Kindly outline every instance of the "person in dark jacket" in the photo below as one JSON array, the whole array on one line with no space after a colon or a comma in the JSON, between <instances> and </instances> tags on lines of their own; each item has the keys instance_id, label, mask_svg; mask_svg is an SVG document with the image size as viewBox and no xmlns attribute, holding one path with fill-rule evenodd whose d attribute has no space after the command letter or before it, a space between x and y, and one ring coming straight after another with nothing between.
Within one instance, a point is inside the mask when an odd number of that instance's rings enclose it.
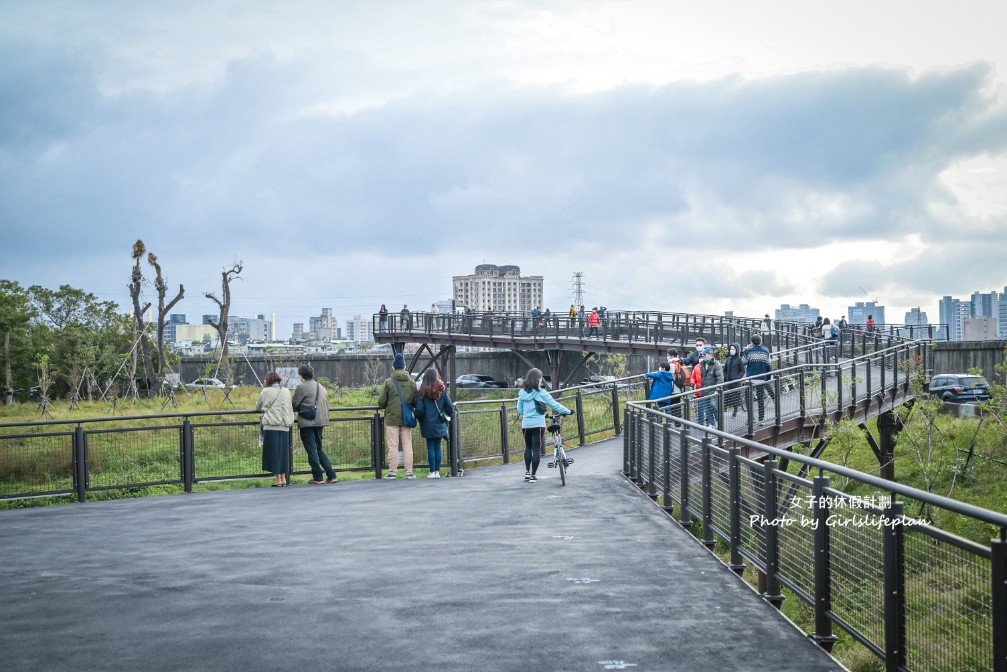
<instances>
[{"instance_id":1,"label":"person in dark jacket","mask_svg":"<svg viewBox=\"0 0 1007 672\"><path fill-rule=\"evenodd\" d=\"M701 375L698 379L702 382L697 385L697 389L714 387L724 383L724 377L722 365L715 360L713 348L708 346L701 352L702 360L700 365ZM696 393L699 398L698 405L698 423L716 427L719 410L716 391L712 391L708 394Z\"/></svg>"},{"instance_id":2,"label":"person in dark jacket","mask_svg":"<svg viewBox=\"0 0 1007 672\"><path fill-rule=\"evenodd\" d=\"M670 410L671 401L670 397L675 393L675 381L674 376L671 372L671 366L670 362L660 362L659 371L645 374L645 376L653 381L648 400L657 400L657 407L661 410L667 411Z\"/></svg>"},{"instance_id":3,"label":"person in dark jacket","mask_svg":"<svg viewBox=\"0 0 1007 672\"><path fill-rule=\"evenodd\" d=\"M332 464L323 447L323 429L329 422L327 389L314 380L313 368L307 364L297 368L301 381L295 390L291 402L295 414L302 403L314 404L317 410L313 419L308 419L297 415L297 422L302 443L306 452L312 472L312 479L307 482L313 485L338 482L337 476Z\"/></svg>"},{"instance_id":4,"label":"person in dark jacket","mask_svg":"<svg viewBox=\"0 0 1007 672\"><path fill-rule=\"evenodd\" d=\"M398 453L401 447L405 469L405 477L410 480L414 479L413 462L412 429L405 425L403 404L413 406L416 400L417 390L415 383L405 370L405 361L402 353L396 353L393 359L393 375L385 381L378 399L378 407L385 411L385 436L388 453L388 471L385 476L386 479L395 479L397 475Z\"/></svg>"},{"instance_id":5,"label":"person in dark jacket","mask_svg":"<svg viewBox=\"0 0 1007 672\"><path fill-rule=\"evenodd\" d=\"M442 450L441 441L449 436L449 423L454 411L454 405L445 391L446 387L435 368L430 368L423 375L417 397L416 412L419 421L421 433L427 444L429 472L428 478L436 479L441 477Z\"/></svg>"},{"instance_id":6,"label":"person in dark jacket","mask_svg":"<svg viewBox=\"0 0 1007 672\"><path fill-rule=\"evenodd\" d=\"M723 364L724 380L728 385L726 386L725 405L733 409L732 417L736 417L740 408L744 408L743 392L740 388L740 380L745 377L745 365L742 359L740 344L732 343L729 348L728 356Z\"/></svg>"},{"instance_id":7,"label":"person in dark jacket","mask_svg":"<svg viewBox=\"0 0 1007 672\"><path fill-rule=\"evenodd\" d=\"M775 401L775 395L771 382L772 363L769 350L762 345L762 339L760 335L756 334L751 337L751 345L744 351L742 359L746 367L746 377L753 378L754 389L758 410L758 421L764 420L765 412L765 396L767 391Z\"/></svg>"},{"instance_id":8,"label":"person in dark jacket","mask_svg":"<svg viewBox=\"0 0 1007 672\"><path fill-rule=\"evenodd\" d=\"M702 357L702 352L707 346L706 342L704 338L695 338L695 350L687 355L683 361L685 365L693 369L701 363Z\"/></svg>"}]
</instances>

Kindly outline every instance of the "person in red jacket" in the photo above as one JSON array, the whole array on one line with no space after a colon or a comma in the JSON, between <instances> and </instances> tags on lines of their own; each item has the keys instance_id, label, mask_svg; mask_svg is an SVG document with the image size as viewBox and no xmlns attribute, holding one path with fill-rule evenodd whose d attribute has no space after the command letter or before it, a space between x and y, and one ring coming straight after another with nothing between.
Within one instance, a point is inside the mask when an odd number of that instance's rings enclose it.
<instances>
[{"instance_id":1,"label":"person in red jacket","mask_svg":"<svg viewBox=\"0 0 1007 672\"><path fill-rule=\"evenodd\" d=\"M588 337L599 337L599 328L601 324L601 319L597 307L594 307L588 318L588 327L589 325Z\"/></svg>"}]
</instances>

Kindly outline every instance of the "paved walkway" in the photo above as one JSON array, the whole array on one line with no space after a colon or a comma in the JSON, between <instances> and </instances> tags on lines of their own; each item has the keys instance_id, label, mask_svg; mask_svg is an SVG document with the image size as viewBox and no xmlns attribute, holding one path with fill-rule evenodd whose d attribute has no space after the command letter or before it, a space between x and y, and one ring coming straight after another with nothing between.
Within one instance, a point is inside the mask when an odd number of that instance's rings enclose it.
<instances>
[{"instance_id":1,"label":"paved walkway","mask_svg":"<svg viewBox=\"0 0 1007 672\"><path fill-rule=\"evenodd\" d=\"M843 669L745 586L620 476L621 439L574 450L567 488L543 464L538 485L522 482L522 464L472 470L462 479L376 481L193 494L0 512L0 670L235 670L447 670L584 671L614 669L649 671L763 670L812 672Z\"/></svg>"}]
</instances>

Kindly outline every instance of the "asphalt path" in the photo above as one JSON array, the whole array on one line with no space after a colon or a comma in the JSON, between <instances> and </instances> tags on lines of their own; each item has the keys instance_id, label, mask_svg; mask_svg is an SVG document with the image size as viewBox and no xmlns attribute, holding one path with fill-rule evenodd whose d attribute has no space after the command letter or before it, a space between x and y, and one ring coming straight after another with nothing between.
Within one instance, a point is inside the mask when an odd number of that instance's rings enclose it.
<instances>
[{"instance_id":1,"label":"asphalt path","mask_svg":"<svg viewBox=\"0 0 1007 672\"><path fill-rule=\"evenodd\" d=\"M619 438L574 450L566 488L543 462L538 484L523 482L523 464L469 470L463 478L347 482L333 485L222 491L0 512L0 670L205 670L247 672L262 670L420 670L583 671L617 669L701 672L743 670L812 672L844 669L745 585L620 475L622 443Z\"/></svg>"}]
</instances>

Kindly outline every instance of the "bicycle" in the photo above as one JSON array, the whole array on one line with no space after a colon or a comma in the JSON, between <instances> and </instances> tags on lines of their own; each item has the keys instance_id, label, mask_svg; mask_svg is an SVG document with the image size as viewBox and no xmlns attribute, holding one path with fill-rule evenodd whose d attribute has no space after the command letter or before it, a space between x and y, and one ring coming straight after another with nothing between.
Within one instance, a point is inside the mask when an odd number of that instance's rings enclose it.
<instances>
[{"instance_id":1,"label":"bicycle","mask_svg":"<svg viewBox=\"0 0 1007 672\"><path fill-rule=\"evenodd\" d=\"M568 457L564 448L564 443L562 433L561 420L562 416L557 414L545 416L551 421L546 430L552 435L549 441L555 448L552 462L547 463L547 468L558 468L561 480L561 486L565 486L566 480L566 471L569 466L574 463L573 459Z\"/></svg>"}]
</instances>

